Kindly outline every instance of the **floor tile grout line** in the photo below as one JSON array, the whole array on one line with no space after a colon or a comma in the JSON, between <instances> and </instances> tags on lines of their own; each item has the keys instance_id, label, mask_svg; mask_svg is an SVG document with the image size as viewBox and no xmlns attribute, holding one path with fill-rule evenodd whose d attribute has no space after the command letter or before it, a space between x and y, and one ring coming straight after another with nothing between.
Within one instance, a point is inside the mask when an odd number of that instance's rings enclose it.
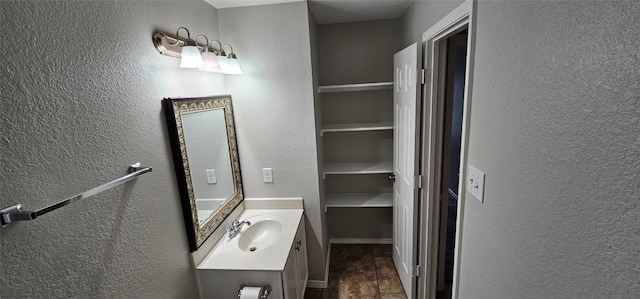
<instances>
[{"instance_id":1,"label":"floor tile grout line","mask_svg":"<svg viewBox=\"0 0 640 299\"><path fill-rule=\"evenodd\" d=\"M380 288L380 284L378 270L378 266L376 262L376 258L374 253L374 249L372 245L369 245L369 246L371 253L371 257L373 261L375 272L376 281L377 291L379 297L382 297L382 293Z\"/></svg>"}]
</instances>

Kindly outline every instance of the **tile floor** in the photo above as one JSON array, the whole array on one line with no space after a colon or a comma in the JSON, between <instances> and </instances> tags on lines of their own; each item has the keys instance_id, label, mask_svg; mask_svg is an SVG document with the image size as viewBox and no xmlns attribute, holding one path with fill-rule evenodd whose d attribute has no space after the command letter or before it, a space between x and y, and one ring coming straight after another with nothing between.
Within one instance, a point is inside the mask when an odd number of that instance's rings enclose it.
<instances>
[{"instance_id":1,"label":"tile floor","mask_svg":"<svg viewBox=\"0 0 640 299\"><path fill-rule=\"evenodd\" d=\"M392 245L333 244L331 248L328 288L324 289L318 289L306 288L305 299L407 299L392 260Z\"/></svg>"}]
</instances>

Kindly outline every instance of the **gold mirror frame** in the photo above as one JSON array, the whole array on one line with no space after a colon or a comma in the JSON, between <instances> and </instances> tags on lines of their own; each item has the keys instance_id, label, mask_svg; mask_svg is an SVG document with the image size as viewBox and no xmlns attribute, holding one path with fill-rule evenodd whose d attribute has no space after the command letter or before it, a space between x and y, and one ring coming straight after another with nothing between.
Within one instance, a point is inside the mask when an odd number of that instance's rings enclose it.
<instances>
[{"instance_id":1,"label":"gold mirror frame","mask_svg":"<svg viewBox=\"0 0 640 299\"><path fill-rule=\"evenodd\" d=\"M165 98L163 103L173 155L174 163L178 184L189 245L191 251L196 251L200 246L222 222L243 200L242 185L233 114L230 95L212 97L175 99ZM233 180L234 192L208 219L201 224L198 217L195 195L191 175L191 170L185 142L182 115L211 111L220 109L224 110L224 114Z\"/></svg>"}]
</instances>

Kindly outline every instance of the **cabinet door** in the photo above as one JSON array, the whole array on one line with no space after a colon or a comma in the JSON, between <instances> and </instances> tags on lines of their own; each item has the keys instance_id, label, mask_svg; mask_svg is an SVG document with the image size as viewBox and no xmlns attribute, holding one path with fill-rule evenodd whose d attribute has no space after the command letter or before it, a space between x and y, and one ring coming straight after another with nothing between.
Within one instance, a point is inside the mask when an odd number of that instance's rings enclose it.
<instances>
[{"instance_id":1,"label":"cabinet door","mask_svg":"<svg viewBox=\"0 0 640 299\"><path fill-rule=\"evenodd\" d=\"M284 299L303 299L299 295L299 291L297 271L297 252L292 245L282 276L284 293ZM295 240L294 243L295 246Z\"/></svg>"},{"instance_id":2,"label":"cabinet door","mask_svg":"<svg viewBox=\"0 0 640 299\"><path fill-rule=\"evenodd\" d=\"M296 252L297 264L297 272L298 288L299 298L304 298L308 276L307 249L306 246L306 233L305 229L304 216L301 220L294 242L294 251Z\"/></svg>"},{"instance_id":3,"label":"cabinet door","mask_svg":"<svg viewBox=\"0 0 640 299\"><path fill-rule=\"evenodd\" d=\"M308 279L308 272L307 255L305 226L303 217L299 225L283 272L282 277L284 288L284 299L303 299L306 288L306 284Z\"/></svg>"}]
</instances>

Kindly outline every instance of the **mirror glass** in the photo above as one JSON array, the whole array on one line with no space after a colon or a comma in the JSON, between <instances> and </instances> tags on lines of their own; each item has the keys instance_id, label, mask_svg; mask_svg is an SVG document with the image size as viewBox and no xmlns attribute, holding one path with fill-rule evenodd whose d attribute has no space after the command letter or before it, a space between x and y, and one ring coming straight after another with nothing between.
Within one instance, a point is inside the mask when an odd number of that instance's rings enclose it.
<instances>
[{"instance_id":1,"label":"mirror glass","mask_svg":"<svg viewBox=\"0 0 640 299\"><path fill-rule=\"evenodd\" d=\"M214 97L179 99L167 99L163 100L168 127L185 221L191 251L195 251L243 199L242 188L232 109L230 96L218 96Z\"/></svg>"},{"instance_id":2,"label":"mirror glass","mask_svg":"<svg viewBox=\"0 0 640 299\"><path fill-rule=\"evenodd\" d=\"M233 177L232 173L226 126L223 109L209 111L199 112L182 115L183 128L185 147L188 156L194 195L196 200L196 206L200 226L209 219L212 214L228 199L234 194Z\"/></svg>"}]
</instances>

